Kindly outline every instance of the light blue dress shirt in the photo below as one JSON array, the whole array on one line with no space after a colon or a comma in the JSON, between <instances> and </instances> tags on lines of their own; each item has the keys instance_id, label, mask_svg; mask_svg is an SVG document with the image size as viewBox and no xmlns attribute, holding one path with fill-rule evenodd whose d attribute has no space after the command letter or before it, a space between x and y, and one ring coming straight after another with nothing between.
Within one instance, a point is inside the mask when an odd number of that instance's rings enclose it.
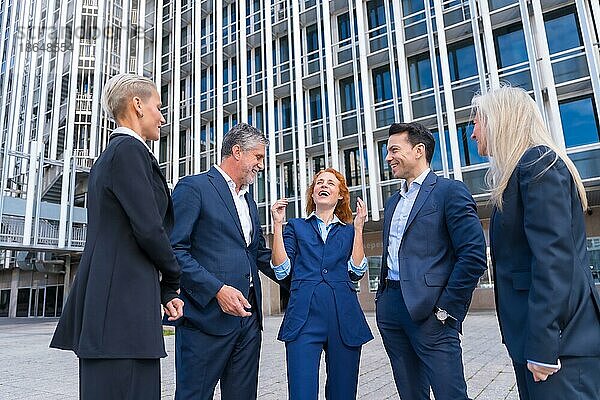
<instances>
[{"instance_id":1,"label":"light blue dress shirt","mask_svg":"<svg viewBox=\"0 0 600 400\"><path fill-rule=\"evenodd\" d=\"M388 279L393 280L400 280L399 269L398 254L408 219L423 182L431 170L428 168L421 174L406 188L406 181L403 182L400 191L400 199L394 211L390 227L387 259L388 275Z\"/></svg>"},{"instance_id":2,"label":"light blue dress shirt","mask_svg":"<svg viewBox=\"0 0 600 400\"><path fill-rule=\"evenodd\" d=\"M328 225L318 217L314 211L309 216L304 219L308 220L314 217L317 221L322 240L325 244L328 235L332 227L336 224L346 225L335 214L332 220ZM291 270L291 263L288 257L282 264L275 266L271 263L271 266L275 273L277 279L281 280L287 277ZM368 265L366 257L363 257L363 259L359 266L355 265L351 256L348 262L348 271L352 272L358 276L362 276L366 272Z\"/></svg>"}]
</instances>

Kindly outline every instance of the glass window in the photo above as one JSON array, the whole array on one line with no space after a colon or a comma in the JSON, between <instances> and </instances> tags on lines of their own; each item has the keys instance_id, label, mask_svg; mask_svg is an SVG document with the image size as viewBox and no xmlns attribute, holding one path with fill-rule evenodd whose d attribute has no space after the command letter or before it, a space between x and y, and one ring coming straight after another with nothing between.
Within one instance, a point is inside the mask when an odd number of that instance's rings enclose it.
<instances>
[{"instance_id":1,"label":"glass window","mask_svg":"<svg viewBox=\"0 0 600 400\"><path fill-rule=\"evenodd\" d=\"M545 15L545 27L550 54L556 53L570 49L579 47L583 45L581 34L577 21L574 7L569 7Z\"/></svg>"},{"instance_id":2,"label":"glass window","mask_svg":"<svg viewBox=\"0 0 600 400\"><path fill-rule=\"evenodd\" d=\"M385 13L385 9L383 0L373 0L367 2L368 26L370 30L375 28L379 26L385 25L386 21Z\"/></svg>"},{"instance_id":3,"label":"glass window","mask_svg":"<svg viewBox=\"0 0 600 400\"><path fill-rule=\"evenodd\" d=\"M596 284L600 284L600 237L591 237L587 239L587 251L588 249L590 267L592 274L592 276Z\"/></svg>"},{"instance_id":4,"label":"glass window","mask_svg":"<svg viewBox=\"0 0 600 400\"><path fill-rule=\"evenodd\" d=\"M287 129L291 127L292 125L291 100L290 96L282 99L282 129Z\"/></svg>"},{"instance_id":5,"label":"glass window","mask_svg":"<svg viewBox=\"0 0 600 400\"><path fill-rule=\"evenodd\" d=\"M453 82L459 80L478 75L476 56L474 46L472 41L467 41L449 46L448 51L448 58L449 62L451 79Z\"/></svg>"},{"instance_id":6,"label":"glass window","mask_svg":"<svg viewBox=\"0 0 600 400\"><path fill-rule=\"evenodd\" d=\"M340 91L341 111L344 112L356 109L355 91L354 82L354 78L355 77L351 76L340 80Z\"/></svg>"},{"instance_id":7,"label":"glass window","mask_svg":"<svg viewBox=\"0 0 600 400\"><path fill-rule=\"evenodd\" d=\"M24 288L18 289L17 296L17 302L16 317L29 317L29 308L30 292L31 292L30 288Z\"/></svg>"},{"instance_id":8,"label":"glass window","mask_svg":"<svg viewBox=\"0 0 600 400\"><path fill-rule=\"evenodd\" d=\"M358 186L362 184L360 162L360 154L358 148L354 148L350 149L344 150L344 158L345 172L346 182L348 187L354 186ZM368 184L368 170L366 149L363 150L363 155L365 162L365 184Z\"/></svg>"},{"instance_id":9,"label":"glass window","mask_svg":"<svg viewBox=\"0 0 600 400\"><path fill-rule=\"evenodd\" d=\"M307 27L306 30L307 52L308 53L318 50L319 46L318 45L318 35L317 26L318 25L314 24L312 25Z\"/></svg>"},{"instance_id":10,"label":"glass window","mask_svg":"<svg viewBox=\"0 0 600 400\"><path fill-rule=\"evenodd\" d=\"M406 15L410 15L419 11L423 11L424 9L424 0L403 0L402 3L402 7L403 13L406 17Z\"/></svg>"},{"instance_id":11,"label":"glass window","mask_svg":"<svg viewBox=\"0 0 600 400\"><path fill-rule=\"evenodd\" d=\"M289 61L289 54L288 37L284 36L279 39L280 45L280 58L279 62L282 63Z\"/></svg>"},{"instance_id":12,"label":"glass window","mask_svg":"<svg viewBox=\"0 0 600 400\"><path fill-rule=\"evenodd\" d=\"M257 202L260 203L266 201L265 182L265 172L266 171L262 170L258 172L257 177Z\"/></svg>"},{"instance_id":13,"label":"glass window","mask_svg":"<svg viewBox=\"0 0 600 400\"><path fill-rule=\"evenodd\" d=\"M312 158L313 164L313 173L315 174L324 169L325 169L325 156L323 155L321 156L317 156Z\"/></svg>"},{"instance_id":14,"label":"glass window","mask_svg":"<svg viewBox=\"0 0 600 400\"><path fill-rule=\"evenodd\" d=\"M338 40L341 41L350 38L351 34L350 21L348 12L342 14L337 17L338 29Z\"/></svg>"},{"instance_id":15,"label":"glass window","mask_svg":"<svg viewBox=\"0 0 600 400\"><path fill-rule=\"evenodd\" d=\"M411 91L413 93L432 88L433 86L433 81L429 54L424 53L408 59Z\"/></svg>"},{"instance_id":16,"label":"glass window","mask_svg":"<svg viewBox=\"0 0 600 400\"><path fill-rule=\"evenodd\" d=\"M284 174L283 178L284 182L284 189L285 197L289 198L291 197L295 197L296 193L294 189L294 185L293 176L294 172L293 163L290 162L283 165L284 169Z\"/></svg>"},{"instance_id":17,"label":"glass window","mask_svg":"<svg viewBox=\"0 0 600 400\"><path fill-rule=\"evenodd\" d=\"M392 99L392 89L391 78L390 74L389 65L377 68L372 71L373 83L374 95L374 99L375 103L379 103L388 100Z\"/></svg>"},{"instance_id":18,"label":"glass window","mask_svg":"<svg viewBox=\"0 0 600 400\"><path fill-rule=\"evenodd\" d=\"M382 256L370 256L366 258L368 262L369 292L376 292L378 288L379 279L380 275L382 260Z\"/></svg>"},{"instance_id":19,"label":"glass window","mask_svg":"<svg viewBox=\"0 0 600 400\"><path fill-rule=\"evenodd\" d=\"M386 161L387 153L387 141L379 141L378 144L378 149L380 164L380 177L381 181L391 180L394 179L391 169L389 165Z\"/></svg>"},{"instance_id":20,"label":"glass window","mask_svg":"<svg viewBox=\"0 0 600 400\"><path fill-rule=\"evenodd\" d=\"M321 97L320 92L320 88L314 88L310 89L309 93L310 111L310 115L311 121L315 121L321 119L322 117Z\"/></svg>"},{"instance_id":21,"label":"glass window","mask_svg":"<svg viewBox=\"0 0 600 400\"><path fill-rule=\"evenodd\" d=\"M524 34L521 25L519 24L495 30L494 35L498 68L502 68L524 62L528 60L527 56L527 52Z\"/></svg>"},{"instance_id":22,"label":"glass window","mask_svg":"<svg viewBox=\"0 0 600 400\"><path fill-rule=\"evenodd\" d=\"M566 147L570 147L599 142L599 126L598 117L595 112L595 106L591 96L573 100L573 99L560 102L559 107Z\"/></svg>"},{"instance_id":23,"label":"glass window","mask_svg":"<svg viewBox=\"0 0 600 400\"><path fill-rule=\"evenodd\" d=\"M10 289L6 289L8 290L1 290L0 293L0 317L8 317L9 313L10 299Z\"/></svg>"}]
</instances>

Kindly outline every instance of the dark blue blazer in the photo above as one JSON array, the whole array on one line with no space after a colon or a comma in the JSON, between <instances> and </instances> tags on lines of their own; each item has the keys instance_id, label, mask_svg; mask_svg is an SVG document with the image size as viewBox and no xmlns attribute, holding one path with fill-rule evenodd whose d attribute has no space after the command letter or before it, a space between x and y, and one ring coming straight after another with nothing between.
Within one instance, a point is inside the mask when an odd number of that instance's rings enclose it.
<instances>
[{"instance_id":1,"label":"dark blue blazer","mask_svg":"<svg viewBox=\"0 0 600 400\"><path fill-rule=\"evenodd\" d=\"M171 243L182 271L181 282L181 297L185 303L184 318L180 323L185 323L212 335L227 335L240 326L240 317L229 315L222 311L215 297L220 288L225 284L236 287L247 299L250 291L249 278L251 273L258 306L258 319L262 328L261 291L261 284L258 274L259 269L273 279L276 279L270 265L271 251L265 247L265 241L259 220L256 204L250 195L246 194L253 226L253 234L250 246L246 245L241 225L230 189L220 172L213 167L207 173L185 177L178 182L173 193L175 224L171 237Z\"/></svg>"},{"instance_id":2,"label":"dark blue blazer","mask_svg":"<svg viewBox=\"0 0 600 400\"><path fill-rule=\"evenodd\" d=\"M439 177L431 171L424 180L409 216L399 251L399 264L402 293L408 310L413 321L424 320L432 314L436 306L444 309L459 321L454 325L459 331L469 306L473 291L480 277L486 271L486 244L482 228L476 210L476 204L467 188L462 182ZM397 191L386 203L384 214L383 249L382 266L377 298L385 288L388 269L387 260L390 227L394 211L400 199L400 195Z\"/></svg>"},{"instance_id":3,"label":"dark blue blazer","mask_svg":"<svg viewBox=\"0 0 600 400\"><path fill-rule=\"evenodd\" d=\"M348 346L360 346L373 338L357 298L356 290L348 270L348 261L351 255L354 237L354 226L337 224L333 226L328 234L326 242L322 241L316 218L312 217L308 220L300 218L292 219L287 223L284 232L284 245L291 264L291 279L290 300L280 330L278 339L284 341L293 341L298 336L308 317L311 301L315 287L324 280L334 291L337 316L330 316L338 319L342 341Z\"/></svg>"},{"instance_id":4,"label":"dark blue blazer","mask_svg":"<svg viewBox=\"0 0 600 400\"><path fill-rule=\"evenodd\" d=\"M553 164L555 153L547 148L539 146L526 151L514 171L503 194L503 210L494 210L491 220L490 236L495 283L496 304L502 337L512 359L517 362L524 363L529 360L553 364L561 356L600 356L600 300L592 279L586 248L584 217L576 186L564 162L559 159Z\"/></svg>"}]
</instances>

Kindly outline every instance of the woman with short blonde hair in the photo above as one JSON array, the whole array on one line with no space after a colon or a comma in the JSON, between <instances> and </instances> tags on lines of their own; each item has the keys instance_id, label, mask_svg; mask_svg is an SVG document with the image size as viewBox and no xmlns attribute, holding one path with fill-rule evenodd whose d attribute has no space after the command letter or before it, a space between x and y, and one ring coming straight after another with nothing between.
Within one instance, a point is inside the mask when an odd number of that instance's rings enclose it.
<instances>
[{"instance_id":1,"label":"woman with short blonde hair","mask_svg":"<svg viewBox=\"0 0 600 400\"><path fill-rule=\"evenodd\" d=\"M600 299L591 275L586 247L584 212L587 208L585 189L577 170L563 148L554 142L533 99L523 89L501 86L473 99L474 127L472 138L477 141L479 154L491 157L488 178L494 207L489 229L497 313L503 340L513 362L520 399L600 399L600 384L597 375L600 370Z\"/></svg>"},{"instance_id":2,"label":"woman with short blonde hair","mask_svg":"<svg viewBox=\"0 0 600 400\"><path fill-rule=\"evenodd\" d=\"M111 135L107 146L92 167L88 183L88 222L86 243L73 285L50 346L56 348L74 351L80 361L80 398L104 400L160 400L160 359L165 356L160 307L161 302L169 321L182 317L183 303L178 297L180 269L170 244L168 235L173 223L173 209L168 187L157 163L145 141L159 139L161 125L165 122L160 110L161 104L155 85L150 79L132 74L120 74L110 79L105 85L102 101L105 111L118 125Z\"/></svg>"}]
</instances>

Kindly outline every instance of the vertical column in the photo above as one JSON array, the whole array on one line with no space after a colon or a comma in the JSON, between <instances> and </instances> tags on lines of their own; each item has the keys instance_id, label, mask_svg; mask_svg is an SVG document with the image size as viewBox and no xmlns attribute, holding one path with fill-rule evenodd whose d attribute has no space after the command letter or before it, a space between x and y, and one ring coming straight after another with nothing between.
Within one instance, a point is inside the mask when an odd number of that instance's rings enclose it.
<instances>
[{"instance_id":1,"label":"vertical column","mask_svg":"<svg viewBox=\"0 0 600 400\"><path fill-rule=\"evenodd\" d=\"M588 8L584 0L576 0L577 12L581 28L584 44L587 62L590 74L590 79L592 86L596 110L596 115L600 115L600 55L598 46L594 47L594 43L598 43L598 38L595 34L593 25L592 12L593 10L600 31L600 2L592 0L592 11Z\"/></svg>"},{"instance_id":2,"label":"vertical column","mask_svg":"<svg viewBox=\"0 0 600 400\"><path fill-rule=\"evenodd\" d=\"M99 136L102 129L102 109L101 105L102 83L105 69L104 60L104 54L105 48L107 27L105 15L106 9L108 2L99 1L98 4L98 13L96 21L97 30L96 32L94 54L94 62L96 66L94 74L92 97L92 110L90 130L90 147L89 156L95 158L100 152L100 143ZM39 119L43 122L43 117ZM44 90L46 85L41 88ZM45 98L45 95L39 98Z\"/></svg>"},{"instance_id":3,"label":"vertical column","mask_svg":"<svg viewBox=\"0 0 600 400\"><path fill-rule=\"evenodd\" d=\"M540 79L543 103L548 126L553 137L559 146L565 147L565 143L560 114L556 89L545 28L542 10L540 2L534 1L530 2L533 12L529 14L532 19L531 25L535 46L533 55L538 63L538 71L540 75Z\"/></svg>"},{"instance_id":4,"label":"vertical column","mask_svg":"<svg viewBox=\"0 0 600 400\"><path fill-rule=\"evenodd\" d=\"M469 9L472 16L471 20L471 24L473 35L474 45L477 63L478 73L481 94L487 92L486 80L485 75L485 65L480 34L479 22L481 17L478 12L476 0L469 0Z\"/></svg>"},{"instance_id":5,"label":"vertical column","mask_svg":"<svg viewBox=\"0 0 600 400\"><path fill-rule=\"evenodd\" d=\"M450 145L454 178L462 181L462 174L460 156L457 137L456 120L455 116L454 103L452 93L452 86L449 67L446 39L441 0L434 0L434 6L436 17L436 22L439 52L445 103L447 123L449 131Z\"/></svg>"},{"instance_id":6,"label":"vertical column","mask_svg":"<svg viewBox=\"0 0 600 400\"><path fill-rule=\"evenodd\" d=\"M306 135L306 131L304 115L304 94L302 78L303 78L303 68L301 56L302 50L302 45L300 36L301 30L299 16L299 2L292 0L293 31L292 33L293 37L294 69L295 75L294 79L296 116L298 159L299 179L299 193L304 194L307 188L306 161L306 145L305 141ZM306 198L302 194L300 197L301 210L306 209Z\"/></svg>"},{"instance_id":7,"label":"vertical column","mask_svg":"<svg viewBox=\"0 0 600 400\"><path fill-rule=\"evenodd\" d=\"M28 176L27 194L25 212L24 230L23 237L23 244L27 246L31 244L33 220L34 219L33 214L35 203L38 179L37 179L39 160L40 148L43 148L42 140L39 139L31 143L29 155Z\"/></svg>"},{"instance_id":8,"label":"vertical column","mask_svg":"<svg viewBox=\"0 0 600 400\"><path fill-rule=\"evenodd\" d=\"M326 67L325 72L326 78L327 96L329 96L329 101L325 101L326 97L326 93L322 89L321 97L323 105L327 104L327 113L329 116L329 124L325 116L325 107L322 107L323 113L324 151L327 160L327 130L329 133L329 143L331 154L331 165L335 170L340 170L339 159L338 134L337 130L336 115L335 86L335 82L333 73L334 59L332 52L332 35L335 35L331 27L331 15L329 5L329 1L323 1L322 5L323 21L323 30L325 50L325 59Z\"/></svg>"},{"instance_id":9,"label":"vertical column","mask_svg":"<svg viewBox=\"0 0 600 400\"><path fill-rule=\"evenodd\" d=\"M65 257L65 273L63 278L64 280L63 285L64 283L63 294L63 310L68 297L68 294L70 290L71 282L71 256L72 255L68 254Z\"/></svg>"},{"instance_id":10,"label":"vertical column","mask_svg":"<svg viewBox=\"0 0 600 400\"><path fill-rule=\"evenodd\" d=\"M13 268L11 275L11 285L9 305L9 313L8 318L15 318L16 316L18 293L19 282L20 274L20 268ZM8 256L6 259L7 260L11 259ZM9 252L11 251L6 251Z\"/></svg>"},{"instance_id":11,"label":"vertical column","mask_svg":"<svg viewBox=\"0 0 600 400\"><path fill-rule=\"evenodd\" d=\"M535 43L534 35L531 24L527 0L519 0L519 4L521 13L521 17L529 62L535 100L541 113L545 116L544 104L544 100L542 96L542 82L540 82L541 77L539 72L536 58Z\"/></svg>"},{"instance_id":12,"label":"vertical column","mask_svg":"<svg viewBox=\"0 0 600 400\"><path fill-rule=\"evenodd\" d=\"M367 56L369 48L366 41L366 35L365 30L366 22L364 18L364 7L363 0L357 0L355 9L357 21L359 46L359 61L363 99L365 130L365 136L368 160L370 161L370 180L369 185L371 217L374 221L380 220L379 213L379 168L375 154L374 145L372 114L372 99L370 87L369 71L367 64ZM362 163L361 169L365 169L365 163ZM360 105L357 102L357 108L360 109ZM362 148L359 149L362 158Z\"/></svg>"},{"instance_id":13,"label":"vertical column","mask_svg":"<svg viewBox=\"0 0 600 400\"><path fill-rule=\"evenodd\" d=\"M172 97L173 101L172 108L172 116L171 133L172 137L171 144L171 169L172 167L171 181L174 186L177 183L179 178L180 136L181 100L181 12L181 0L174 0L173 25L173 45L172 52L173 58L172 79Z\"/></svg>"},{"instance_id":14,"label":"vertical column","mask_svg":"<svg viewBox=\"0 0 600 400\"><path fill-rule=\"evenodd\" d=\"M163 0L156 0L156 10L155 29L154 27L155 35L155 74L154 79L160 94L162 83L162 50L163 34L162 30L163 20ZM157 159L159 159L160 149L160 139L153 142L152 143L153 152ZM161 99L162 103L166 104L166 99ZM164 117L168 119L168 115Z\"/></svg>"},{"instance_id":15,"label":"vertical column","mask_svg":"<svg viewBox=\"0 0 600 400\"><path fill-rule=\"evenodd\" d=\"M194 65L193 67L194 71L193 78L194 82L193 123L193 138L193 149L194 153L193 157L194 161L193 169L195 174L201 173L201 129L202 125L201 116L201 104L200 100L201 96L201 72L202 68L201 57L201 29L202 14L200 1L192 3L194 19L193 28L194 46Z\"/></svg>"},{"instance_id":16,"label":"vertical column","mask_svg":"<svg viewBox=\"0 0 600 400\"><path fill-rule=\"evenodd\" d=\"M50 127L50 143L49 158L55 160L57 159L58 143L59 137L58 133L59 131L58 127L61 114L62 81L64 57L65 52L57 52L54 76L54 95L52 103L53 108L52 119ZM65 29L61 29L66 25L67 15L67 2L65 2L60 4L60 17L58 25L58 44L65 43L66 39L65 35L66 35ZM74 49L71 54L75 54Z\"/></svg>"},{"instance_id":17,"label":"vertical column","mask_svg":"<svg viewBox=\"0 0 600 400\"><path fill-rule=\"evenodd\" d=\"M138 5L138 15L137 30L136 34L138 35L137 50L136 58L137 62L137 72L140 76L144 74L144 64L145 30L146 26L145 22L146 18L146 0L139 0Z\"/></svg>"},{"instance_id":18,"label":"vertical column","mask_svg":"<svg viewBox=\"0 0 600 400\"><path fill-rule=\"evenodd\" d=\"M395 26L396 50L398 63L399 78L400 82L402 112L404 121L412 121L413 117L410 96L408 68L404 45L405 41L404 28L402 17L403 13L402 9L402 5L399 0L392 0L392 5L393 7Z\"/></svg>"},{"instance_id":19,"label":"vertical column","mask_svg":"<svg viewBox=\"0 0 600 400\"><path fill-rule=\"evenodd\" d=\"M436 63L435 42L432 21L431 9L429 5L425 5L425 10L428 41L430 63L434 88L434 94L436 109L436 116L439 134L440 150L443 171L444 177L449 177L449 170L448 161L446 157L446 150L445 129L442 106L441 97L440 95L441 91L439 83L437 66Z\"/></svg>"},{"instance_id":20,"label":"vertical column","mask_svg":"<svg viewBox=\"0 0 600 400\"><path fill-rule=\"evenodd\" d=\"M224 136L223 127L224 110L223 93L224 93L223 86L223 1L215 0L214 5L215 14L214 15L216 20L214 24L215 29L216 49L216 60L212 61L215 68L215 81L216 105L214 127L217 147L216 150L216 163L219 163L221 156L222 141Z\"/></svg>"},{"instance_id":21,"label":"vertical column","mask_svg":"<svg viewBox=\"0 0 600 400\"><path fill-rule=\"evenodd\" d=\"M478 0L479 10L479 18L481 18L482 23L485 54L489 76L489 87L496 88L500 86L498 71L498 67L495 50L495 47L493 39L493 32L491 24L490 12L488 4L488 0Z\"/></svg>"},{"instance_id":22,"label":"vertical column","mask_svg":"<svg viewBox=\"0 0 600 400\"><path fill-rule=\"evenodd\" d=\"M128 42L129 36L129 26L128 24L129 20L129 16L130 0L126 0L121 3L122 5L121 27L120 48L120 72L123 73L129 72ZM81 10L74 12L81 13Z\"/></svg>"},{"instance_id":23,"label":"vertical column","mask_svg":"<svg viewBox=\"0 0 600 400\"><path fill-rule=\"evenodd\" d=\"M271 3L272 0L262 0L264 15L263 19L264 25L264 46L265 62L264 73L266 81L266 85L263 90L266 91L267 101L263 111L266 115L269 143L270 141L268 159L269 189L267 201L274 202L277 197L276 154L277 150L275 145L276 139L275 131L274 94L273 63L273 52L272 41L273 43L271 12L272 8Z\"/></svg>"},{"instance_id":24,"label":"vertical column","mask_svg":"<svg viewBox=\"0 0 600 400\"><path fill-rule=\"evenodd\" d=\"M238 0L238 30L239 28L238 37L239 53L238 57L239 67L239 73L238 80L239 78L240 96L239 104L240 110L240 120L238 121L248 123L248 104L247 99L248 95L247 86L247 40L246 33L247 27L246 4L246 0Z\"/></svg>"},{"instance_id":25,"label":"vertical column","mask_svg":"<svg viewBox=\"0 0 600 400\"><path fill-rule=\"evenodd\" d=\"M71 217L68 212L72 197L70 192L71 180L70 174L75 172L73 168L72 157L74 142L75 116L75 106L77 90L77 84L79 65L79 60L80 38L73 37L73 46L69 78L69 93L67 109L67 119L65 143L65 149L63 155L63 171L59 227L59 248L65 247L67 240L67 233L68 221ZM76 6L77 0L73 0L75 13L73 25L77 27L81 25L82 10ZM68 235L69 241L71 236L71 232L69 229Z\"/></svg>"}]
</instances>

